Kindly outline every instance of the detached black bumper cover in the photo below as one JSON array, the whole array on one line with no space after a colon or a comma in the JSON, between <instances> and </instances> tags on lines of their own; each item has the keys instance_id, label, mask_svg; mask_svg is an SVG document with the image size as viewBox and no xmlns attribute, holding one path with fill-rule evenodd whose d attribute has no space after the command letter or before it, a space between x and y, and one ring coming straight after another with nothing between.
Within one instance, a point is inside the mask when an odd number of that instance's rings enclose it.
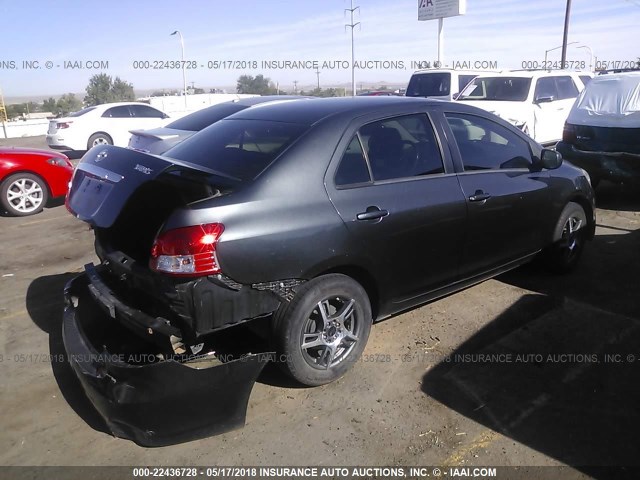
<instances>
[{"instance_id":1,"label":"detached black bumper cover","mask_svg":"<svg viewBox=\"0 0 640 480\"><path fill-rule=\"evenodd\" d=\"M173 360L159 360L155 363L131 364L122 355L96 350L82 327L97 322L115 322L98 308L81 309L82 302L94 302L88 291L88 280L85 273L70 281L65 288L66 305L63 322L63 341L71 366L80 380L86 394L115 436L132 440L143 446L163 446L197 439L239 428L244 425L248 400L255 381L270 358L270 354L249 354L237 360L198 369ZM92 318L79 318L83 315Z\"/></svg>"}]
</instances>

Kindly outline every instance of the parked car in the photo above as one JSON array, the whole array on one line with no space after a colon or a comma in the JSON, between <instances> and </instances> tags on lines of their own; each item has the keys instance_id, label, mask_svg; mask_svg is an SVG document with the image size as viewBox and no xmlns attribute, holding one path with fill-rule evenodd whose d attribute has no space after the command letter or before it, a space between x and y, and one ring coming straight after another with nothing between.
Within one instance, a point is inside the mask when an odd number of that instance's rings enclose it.
<instances>
[{"instance_id":1,"label":"parked car","mask_svg":"<svg viewBox=\"0 0 640 480\"><path fill-rule=\"evenodd\" d=\"M543 145L554 145L561 139L563 125L573 103L583 89L587 78L592 78L589 74L565 71L522 70L488 75L479 75L462 91L457 100L468 103L496 114L515 125Z\"/></svg>"},{"instance_id":2,"label":"parked car","mask_svg":"<svg viewBox=\"0 0 640 480\"><path fill-rule=\"evenodd\" d=\"M130 136L129 131L133 129L148 129L162 126L168 122L169 116L161 111L146 104L134 102L120 102L88 107L65 117L51 120L46 138L48 146L53 149L64 150L87 150L97 145L108 145L127 146Z\"/></svg>"},{"instance_id":3,"label":"parked car","mask_svg":"<svg viewBox=\"0 0 640 480\"><path fill-rule=\"evenodd\" d=\"M410 79L405 95L409 97L419 97L432 98L444 100L454 100L467 84L477 76L487 72L472 70L440 69L425 69L414 72Z\"/></svg>"},{"instance_id":4,"label":"parked car","mask_svg":"<svg viewBox=\"0 0 640 480\"><path fill-rule=\"evenodd\" d=\"M175 357L187 351L215 359L220 351L208 347L215 337L246 323L265 327L277 351L275 358L289 375L304 385L323 385L340 377L356 362L365 347L372 323L481 281L529 261L541 252L552 269L565 272L576 266L586 240L593 236L595 225L594 195L585 172L564 162L557 152L545 149L509 123L483 110L457 103L399 97L357 97L281 103L245 109L202 130L160 156L109 146L92 149L77 167L67 199L70 212L93 227L100 266L86 265L86 272L68 284L63 337L74 368L115 434L146 443L158 443L159 427L170 437L202 423L185 424L186 412L193 408L206 415L229 415L228 410L246 404L248 394L237 401L230 392L257 377L253 355L240 362L193 372L194 365ZM120 333L105 341L104 335L117 328L131 329L153 355L154 362L131 369L127 363L109 361L79 363L74 360L130 345ZM177 407L176 390L190 392L191 381L201 395L184 395L203 407ZM196 380L197 375L212 375L218 371L214 384ZM223 394L201 394L205 384ZM155 401L152 415L149 397Z\"/></svg>"},{"instance_id":5,"label":"parked car","mask_svg":"<svg viewBox=\"0 0 640 480\"><path fill-rule=\"evenodd\" d=\"M49 199L65 195L73 172L73 166L67 157L62 153L46 150L12 147L0 147L0 202L4 210L8 213L15 216L25 216L39 213L46 205Z\"/></svg>"},{"instance_id":6,"label":"parked car","mask_svg":"<svg viewBox=\"0 0 640 480\"><path fill-rule=\"evenodd\" d=\"M562 141L558 143L557 149L570 162L585 169L590 174L594 187L603 179L619 182L640 182L640 71L631 71L624 73L616 73L598 76L589 83L572 108L565 124Z\"/></svg>"},{"instance_id":7,"label":"parked car","mask_svg":"<svg viewBox=\"0 0 640 480\"><path fill-rule=\"evenodd\" d=\"M128 146L139 151L156 154L161 154L172 147L199 131L216 122L232 114L245 109L268 103L304 99L314 97L280 95L243 98L211 106L197 111L172 122L164 127L146 130L132 130Z\"/></svg>"}]
</instances>

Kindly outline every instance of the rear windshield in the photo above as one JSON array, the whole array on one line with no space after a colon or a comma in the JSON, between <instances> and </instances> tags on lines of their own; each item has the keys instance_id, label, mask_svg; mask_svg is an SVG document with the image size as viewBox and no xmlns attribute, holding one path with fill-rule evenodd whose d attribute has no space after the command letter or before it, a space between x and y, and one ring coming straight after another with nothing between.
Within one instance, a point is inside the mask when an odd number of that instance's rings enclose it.
<instances>
[{"instance_id":1,"label":"rear windshield","mask_svg":"<svg viewBox=\"0 0 640 480\"><path fill-rule=\"evenodd\" d=\"M448 72L429 72L431 73L415 74L411 77L406 93L406 96L415 97L446 96L450 94L451 86L451 74Z\"/></svg>"},{"instance_id":2,"label":"rear windshield","mask_svg":"<svg viewBox=\"0 0 640 480\"><path fill-rule=\"evenodd\" d=\"M194 164L204 166L225 176L244 181L252 180L266 168L290 145L306 131L309 126L297 124L256 120L229 120L218 122L203 130L167 151L164 155Z\"/></svg>"},{"instance_id":3,"label":"rear windshield","mask_svg":"<svg viewBox=\"0 0 640 480\"><path fill-rule=\"evenodd\" d=\"M169 123L166 127L179 130L183 130L196 132L201 130L226 117L248 107L235 103L223 103L200 110Z\"/></svg>"},{"instance_id":4,"label":"rear windshield","mask_svg":"<svg viewBox=\"0 0 640 480\"><path fill-rule=\"evenodd\" d=\"M501 101L525 101L528 96L531 83L531 78L521 77L501 77L477 77L468 85L460 95L458 100L478 100Z\"/></svg>"},{"instance_id":5,"label":"rear windshield","mask_svg":"<svg viewBox=\"0 0 640 480\"><path fill-rule=\"evenodd\" d=\"M85 108L79 111L68 114L67 117L78 117L83 115L95 109L96 107L94 106L92 107Z\"/></svg>"}]
</instances>

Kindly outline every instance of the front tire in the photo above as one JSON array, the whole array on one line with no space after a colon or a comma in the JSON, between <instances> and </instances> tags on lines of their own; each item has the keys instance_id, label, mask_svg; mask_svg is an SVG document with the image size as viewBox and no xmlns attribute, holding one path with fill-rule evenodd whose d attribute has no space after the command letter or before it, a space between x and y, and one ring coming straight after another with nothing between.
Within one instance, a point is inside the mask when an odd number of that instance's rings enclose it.
<instances>
[{"instance_id":1,"label":"front tire","mask_svg":"<svg viewBox=\"0 0 640 480\"><path fill-rule=\"evenodd\" d=\"M344 375L358 359L364 350L371 328L372 316L369 298L361 285L349 277L339 274L329 274L314 279L302 285L291 302L281 306L274 319L273 334L280 366L294 379L307 386L316 386L330 383Z\"/></svg>"},{"instance_id":2,"label":"front tire","mask_svg":"<svg viewBox=\"0 0 640 480\"><path fill-rule=\"evenodd\" d=\"M555 273L567 273L573 270L577 265L582 253L586 239L587 218L584 209L578 204L573 202L569 202L562 211L554 232L555 243L546 251L545 260L546 265L549 270Z\"/></svg>"},{"instance_id":3,"label":"front tire","mask_svg":"<svg viewBox=\"0 0 640 480\"><path fill-rule=\"evenodd\" d=\"M43 179L36 175L28 173L17 173L6 178L2 183L0 187L0 200L4 209L10 214L16 216L26 216L36 214L42 211L49 198L47 186Z\"/></svg>"}]
</instances>

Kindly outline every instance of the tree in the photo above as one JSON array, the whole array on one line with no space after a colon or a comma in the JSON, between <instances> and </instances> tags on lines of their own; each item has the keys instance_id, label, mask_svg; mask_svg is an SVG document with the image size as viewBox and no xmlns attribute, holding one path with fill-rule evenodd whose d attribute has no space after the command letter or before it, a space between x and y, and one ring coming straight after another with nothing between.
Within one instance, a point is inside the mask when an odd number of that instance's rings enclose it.
<instances>
[{"instance_id":1,"label":"tree","mask_svg":"<svg viewBox=\"0 0 640 480\"><path fill-rule=\"evenodd\" d=\"M266 78L261 74L255 77L248 75L243 75L238 78L237 83L237 93L244 94L273 95L278 91L269 78Z\"/></svg>"},{"instance_id":2,"label":"tree","mask_svg":"<svg viewBox=\"0 0 640 480\"><path fill-rule=\"evenodd\" d=\"M43 101L43 111L46 112L50 112L55 113L56 111L57 103L55 99L51 97L48 99Z\"/></svg>"},{"instance_id":3,"label":"tree","mask_svg":"<svg viewBox=\"0 0 640 480\"><path fill-rule=\"evenodd\" d=\"M50 110L63 115L80 110L82 107L82 102L72 93L68 93L63 95L57 102L55 110Z\"/></svg>"},{"instance_id":4,"label":"tree","mask_svg":"<svg viewBox=\"0 0 640 480\"><path fill-rule=\"evenodd\" d=\"M111 91L112 91L114 99L113 101L131 101L135 100L135 95L134 90L132 84L122 80L118 77L116 77L113 83Z\"/></svg>"},{"instance_id":5,"label":"tree","mask_svg":"<svg viewBox=\"0 0 640 480\"><path fill-rule=\"evenodd\" d=\"M197 87L193 89L193 94L204 94L205 92L205 90Z\"/></svg>"},{"instance_id":6,"label":"tree","mask_svg":"<svg viewBox=\"0 0 640 480\"><path fill-rule=\"evenodd\" d=\"M300 92L300 95L305 95L321 97L334 97L343 96L342 92L334 88L324 89L320 88L320 89L316 88L311 91L306 93L303 91Z\"/></svg>"},{"instance_id":7,"label":"tree","mask_svg":"<svg viewBox=\"0 0 640 480\"><path fill-rule=\"evenodd\" d=\"M131 101L135 99L133 85L116 77L114 81L111 76L102 73L97 74L90 78L89 84L86 88L87 95L85 97L85 103L89 106L99 105L101 104L122 101Z\"/></svg>"}]
</instances>

